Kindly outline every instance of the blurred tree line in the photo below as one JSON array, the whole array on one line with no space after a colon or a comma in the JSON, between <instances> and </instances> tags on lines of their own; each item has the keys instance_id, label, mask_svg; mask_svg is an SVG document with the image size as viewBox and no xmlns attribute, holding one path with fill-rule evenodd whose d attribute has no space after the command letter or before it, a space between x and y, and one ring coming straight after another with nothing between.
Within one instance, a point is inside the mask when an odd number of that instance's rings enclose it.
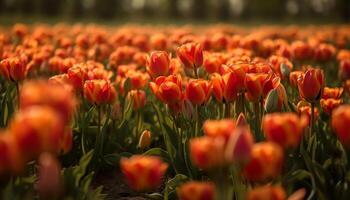
<instances>
[{"instance_id":1,"label":"blurred tree line","mask_svg":"<svg viewBox=\"0 0 350 200\"><path fill-rule=\"evenodd\" d=\"M201 20L211 19L223 21L233 19L278 19L292 17L309 18L328 17L342 20L348 22L350 19L350 0L0 0L0 14L4 15L11 14L16 14L26 16L46 16L61 17L78 18L82 17L87 18L118 19L142 18L187 19L191 18Z\"/></svg>"}]
</instances>

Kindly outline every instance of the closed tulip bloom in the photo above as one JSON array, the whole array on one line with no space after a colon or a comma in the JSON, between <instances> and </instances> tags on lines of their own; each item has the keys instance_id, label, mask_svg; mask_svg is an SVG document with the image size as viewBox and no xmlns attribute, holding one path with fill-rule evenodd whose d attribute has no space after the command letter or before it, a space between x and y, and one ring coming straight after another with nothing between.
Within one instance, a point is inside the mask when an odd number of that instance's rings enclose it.
<instances>
[{"instance_id":1,"label":"closed tulip bloom","mask_svg":"<svg viewBox=\"0 0 350 200\"><path fill-rule=\"evenodd\" d=\"M177 54L179 58L186 68L197 68L202 66L203 62L203 50L200 44L198 43L187 43L177 48Z\"/></svg>"},{"instance_id":2,"label":"closed tulip bloom","mask_svg":"<svg viewBox=\"0 0 350 200\"><path fill-rule=\"evenodd\" d=\"M148 148L150 146L151 142L151 132L148 130L144 130L141 135L139 139L138 147L142 149Z\"/></svg>"},{"instance_id":3,"label":"closed tulip bloom","mask_svg":"<svg viewBox=\"0 0 350 200\"><path fill-rule=\"evenodd\" d=\"M301 71L294 71L290 73L289 78L289 82L291 86L297 88L298 84L299 75L300 76L302 76L303 72Z\"/></svg>"},{"instance_id":4,"label":"closed tulip bloom","mask_svg":"<svg viewBox=\"0 0 350 200\"><path fill-rule=\"evenodd\" d=\"M79 91L83 90L83 87L86 79L87 81L88 77L88 73L86 68L81 66L82 65L76 65L68 69L67 73L68 79L73 86L74 86L75 90Z\"/></svg>"},{"instance_id":5,"label":"closed tulip bloom","mask_svg":"<svg viewBox=\"0 0 350 200\"><path fill-rule=\"evenodd\" d=\"M154 189L160 185L162 181L164 175L168 167L168 164L164 163L157 157L151 156L147 156L135 155L129 158L122 158L120 162L120 167L126 181L131 188L136 191L145 191L149 190Z\"/></svg>"},{"instance_id":6,"label":"closed tulip bloom","mask_svg":"<svg viewBox=\"0 0 350 200\"><path fill-rule=\"evenodd\" d=\"M314 102L320 99L321 97L324 85L324 77L323 70L319 69L309 69L301 76L299 76L298 83L298 87L300 96L304 99L309 102Z\"/></svg>"},{"instance_id":7,"label":"closed tulip bloom","mask_svg":"<svg viewBox=\"0 0 350 200\"><path fill-rule=\"evenodd\" d=\"M45 81L31 81L23 84L20 94L20 109L25 109L32 106L48 106L54 109L58 113L60 114L64 122L68 123L72 117L75 111L76 101L75 97L71 90L63 85L51 84Z\"/></svg>"},{"instance_id":8,"label":"closed tulip bloom","mask_svg":"<svg viewBox=\"0 0 350 200\"><path fill-rule=\"evenodd\" d=\"M40 155L38 163L39 164L38 173L38 179L37 188L41 199L58 199L63 191L63 181L61 175L61 166L57 158L52 155L48 153L44 153Z\"/></svg>"},{"instance_id":9,"label":"closed tulip bloom","mask_svg":"<svg viewBox=\"0 0 350 200\"><path fill-rule=\"evenodd\" d=\"M247 99L254 102L259 101L261 97L262 98L264 90L264 84L266 80L267 80L269 75L267 74L260 73L258 74L247 74L245 80L245 85L247 90L246 95Z\"/></svg>"},{"instance_id":10,"label":"closed tulip bloom","mask_svg":"<svg viewBox=\"0 0 350 200\"><path fill-rule=\"evenodd\" d=\"M90 103L98 105L103 104L111 104L116 98L116 91L115 89L109 81L103 80L89 80L85 82L84 87L84 95L85 97Z\"/></svg>"},{"instance_id":11,"label":"closed tulip bloom","mask_svg":"<svg viewBox=\"0 0 350 200\"><path fill-rule=\"evenodd\" d=\"M36 157L40 152L45 151L55 153L59 153L61 148L60 143L64 135L64 125L60 117L54 110L49 107L41 106L33 106L28 108L17 113L11 121L9 126L9 130L14 136L16 142L18 146L20 153L23 154L24 160L28 161Z\"/></svg>"},{"instance_id":12,"label":"closed tulip bloom","mask_svg":"<svg viewBox=\"0 0 350 200\"><path fill-rule=\"evenodd\" d=\"M183 184L177 189L177 193L180 200L215 200L215 186L213 183L209 182L190 181Z\"/></svg>"},{"instance_id":13,"label":"closed tulip bloom","mask_svg":"<svg viewBox=\"0 0 350 200\"><path fill-rule=\"evenodd\" d=\"M341 96L343 92L343 88L339 88L335 87L336 88L325 87L322 94L322 99L328 99L330 98L337 99L341 98Z\"/></svg>"},{"instance_id":14,"label":"closed tulip bloom","mask_svg":"<svg viewBox=\"0 0 350 200\"><path fill-rule=\"evenodd\" d=\"M313 50L310 45L302 41L295 41L291 44L292 54L293 52L293 57L298 60L304 60L309 59L313 57Z\"/></svg>"},{"instance_id":15,"label":"closed tulip bloom","mask_svg":"<svg viewBox=\"0 0 350 200\"><path fill-rule=\"evenodd\" d=\"M203 130L205 135L211 137L222 137L226 139L224 140L229 140L235 129L235 123L233 120L229 119L224 119L220 120L206 120L203 125Z\"/></svg>"},{"instance_id":16,"label":"closed tulip bloom","mask_svg":"<svg viewBox=\"0 0 350 200\"><path fill-rule=\"evenodd\" d=\"M236 121L236 127L240 127L249 126L249 124L247 122L245 115L241 112L238 117Z\"/></svg>"},{"instance_id":17,"label":"closed tulip bloom","mask_svg":"<svg viewBox=\"0 0 350 200\"><path fill-rule=\"evenodd\" d=\"M268 114L264 116L262 123L263 130L268 141L274 142L280 145L284 148L295 147L299 144L303 134L304 129L308 125L307 120L305 116L300 117L296 114L292 113L275 113L273 114Z\"/></svg>"},{"instance_id":18,"label":"closed tulip bloom","mask_svg":"<svg viewBox=\"0 0 350 200\"><path fill-rule=\"evenodd\" d=\"M252 156L248 164L244 168L244 175L248 180L253 181L262 181L277 177L281 172L283 163L284 155L282 148L278 144L271 142L262 142L253 145L252 152Z\"/></svg>"},{"instance_id":19,"label":"closed tulip bloom","mask_svg":"<svg viewBox=\"0 0 350 200\"><path fill-rule=\"evenodd\" d=\"M19 151L18 146L13 135L14 134L12 134L8 132L4 132L4 133L0 132L0 178L9 174L7 173L13 174L17 174L21 172L24 168L25 164L22 155Z\"/></svg>"},{"instance_id":20,"label":"closed tulip bloom","mask_svg":"<svg viewBox=\"0 0 350 200\"><path fill-rule=\"evenodd\" d=\"M192 104L197 105L202 105L208 101L211 95L212 87L211 83L209 81L196 79L197 80L190 80L186 88L186 97Z\"/></svg>"},{"instance_id":21,"label":"closed tulip bloom","mask_svg":"<svg viewBox=\"0 0 350 200\"><path fill-rule=\"evenodd\" d=\"M181 77L176 75L171 75L167 77L163 76L158 77L154 82L150 82L150 88L153 93L162 102L170 105L175 104L182 100L183 100L184 95L182 89L182 84Z\"/></svg>"},{"instance_id":22,"label":"closed tulip bloom","mask_svg":"<svg viewBox=\"0 0 350 200\"><path fill-rule=\"evenodd\" d=\"M337 135L339 139L345 146L350 147L350 133L349 129L350 117L350 106L348 105L343 105L333 110L332 115L331 124L333 129Z\"/></svg>"},{"instance_id":23,"label":"closed tulip bloom","mask_svg":"<svg viewBox=\"0 0 350 200\"><path fill-rule=\"evenodd\" d=\"M239 84L239 80L237 76L237 75L232 72L228 72L230 73L227 73L222 76L216 73L212 75L211 79L213 86L213 92L216 99L220 102L224 101L225 102L230 102L238 98L238 94L240 91Z\"/></svg>"},{"instance_id":24,"label":"closed tulip bloom","mask_svg":"<svg viewBox=\"0 0 350 200\"><path fill-rule=\"evenodd\" d=\"M261 186L253 189L248 192L247 195L246 200L286 200L287 198L285 191L281 186L274 186L268 185L266 186Z\"/></svg>"},{"instance_id":25,"label":"closed tulip bloom","mask_svg":"<svg viewBox=\"0 0 350 200\"><path fill-rule=\"evenodd\" d=\"M225 148L225 139L222 137L208 137L204 136L199 138L194 138L190 140L190 149L191 159L194 165L198 167L199 168L207 170L207 169L211 169L224 166L226 163L224 156Z\"/></svg>"},{"instance_id":26,"label":"closed tulip bloom","mask_svg":"<svg viewBox=\"0 0 350 200\"><path fill-rule=\"evenodd\" d=\"M222 64L221 59L217 56L209 56L204 60L204 64L203 64L206 71L210 74L214 73L218 73L221 65Z\"/></svg>"},{"instance_id":27,"label":"closed tulip bloom","mask_svg":"<svg viewBox=\"0 0 350 200\"><path fill-rule=\"evenodd\" d=\"M350 79L350 58L342 60L341 59L339 66L339 73L340 77L344 80Z\"/></svg>"},{"instance_id":28,"label":"closed tulip bloom","mask_svg":"<svg viewBox=\"0 0 350 200\"><path fill-rule=\"evenodd\" d=\"M226 160L241 164L245 164L249 161L251 157L252 147L254 143L254 139L250 130L248 126L245 126L241 127L237 127L231 136L229 140L226 148L225 153Z\"/></svg>"},{"instance_id":29,"label":"closed tulip bloom","mask_svg":"<svg viewBox=\"0 0 350 200\"><path fill-rule=\"evenodd\" d=\"M332 111L340 105L341 105L342 101L341 99L337 99L329 98L327 99L321 99L320 102L321 107L324 112L329 115L333 112Z\"/></svg>"},{"instance_id":30,"label":"closed tulip bloom","mask_svg":"<svg viewBox=\"0 0 350 200\"><path fill-rule=\"evenodd\" d=\"M131 90L128 94L128 99L129 99L133 101L133 106L134 110L139 110L139 109L144 107L146 103L146 95L145 91L141 90Z\"/></svg>"},{"instance_id":31,"label":"closed tulip bloom","mask_svg":"<svg viewBox=\"0 0 350 200\"><path fill-rule=\"evenodd\" d=\"M7 58L1 61L0 64L0 72L2 76L8 80L17 82L20 81L21 81L26 78L27 74L27 57L23 56L21 57L15 57Z\"/></svg>"},{"instance_id":32,"label":"closed tulip bloom","mask_svg":"<svg viewBox=\"0 0 350 200\"><path fill-rule=\"evenodd\" d=\"M147 70L151 76L155 78L159 76L167 76L169 73L170 56L167 52L163 51L154 51L156 52L152 52L148 60L147 61Z\"/></svg>"}]
</instances>

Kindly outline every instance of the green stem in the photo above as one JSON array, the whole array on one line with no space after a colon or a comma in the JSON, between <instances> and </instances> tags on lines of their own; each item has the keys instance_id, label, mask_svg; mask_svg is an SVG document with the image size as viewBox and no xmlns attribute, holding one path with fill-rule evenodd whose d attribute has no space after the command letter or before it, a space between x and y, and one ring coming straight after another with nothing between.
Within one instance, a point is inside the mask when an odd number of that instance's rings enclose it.
<instances>
[{"instance_id":1,"label":"green stem","mask_svg":"<svg viewBox=\"0 0 350 200\"><path fill-rule=\"evenodd\" d=\"M200 121L199 116L199 107L197 104L195 107L196 111L196 115L195 128L195 137L198 137L199 131L199 119Z\"/></svg>"},{"instance_id":2,"label":"green stem","mask_svg":"<svg viewBox=\"0 0 350 200\"><path fill-rule=\"evenodd\" d=\"M230 118L231 116L231 104L232 103L228 102L224 105L226 105L225 110L225 118Z\"/></svg>"},{"instance_id":3,"label":"green stem","mask_svg":"<svg viewBox=\"0 0 350 200\"><path fill-rule=\"evenodd\" d=\"M15 83L16 90L17 100L17 108L19 111L20 103L20 94L19 83L17 80Z\"/></svg>"},{"instance_id":4,"label":"green stem","mask_svg":"<svg viewBox=\"0 0 350 200\"><path fill-rule=\"evenodd\" d=\"M199 78L197 69L195 65L193 66L194 68L193 69L195 77L197 80Z\"/></svg>"},{"instance_id":5,"label":"green stem","mask_svg":"<svg viewBox=\"0 0 350 200\"><path fill-rule=\"evenodd\" d=\"M311 115L310 119L311 117L310 122L310 133L309 137L311 137L314 131L314 110L315 104L313 101L311 104L311 114L309 115Z\"/></svg>"}]
</instances>

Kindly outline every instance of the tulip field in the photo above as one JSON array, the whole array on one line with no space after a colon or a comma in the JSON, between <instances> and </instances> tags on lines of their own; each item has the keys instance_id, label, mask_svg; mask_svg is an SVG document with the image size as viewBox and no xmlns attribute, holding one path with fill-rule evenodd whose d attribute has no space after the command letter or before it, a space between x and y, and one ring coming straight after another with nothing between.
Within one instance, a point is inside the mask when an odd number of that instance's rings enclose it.
<instances>
[{"instance_id":1,"label":"tulip field","mask_svg":"<svg viewBox=\"0 0 350 200\"><path fill-rule=\"evenodd\" d=\"M45 199L56 200L88 199L213 200L349 200L350 193L350 25L289 26L259 26L245 27L230 25L179 26L131 25L118 26L54 24L50 25L25 25L20 23L0 28L0 199L9 200Z\"/></svg>"}]
</instances>

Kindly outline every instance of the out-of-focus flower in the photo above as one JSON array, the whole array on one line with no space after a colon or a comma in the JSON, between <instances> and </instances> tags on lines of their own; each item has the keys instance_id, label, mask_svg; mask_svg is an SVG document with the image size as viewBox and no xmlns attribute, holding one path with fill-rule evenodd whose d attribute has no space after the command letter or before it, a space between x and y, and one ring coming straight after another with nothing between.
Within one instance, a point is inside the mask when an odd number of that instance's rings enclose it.
<instances>
[{"instance_id":1,"label":"out-of-focus flower","mask_svg":"<svg viewBox=\"0 0 350 200\"><path fill-rule=\"evenodd\" d=\"M319 61L327 61L331 59L335 56L336 50L334 46L330 44L322 43L323 44L319 44L315 49L314 54L314 58Z\"/></svg>"},{"instance_id":2,"label":"out-of-focus flower","mask_svg":"<svg viewBox=\"0 0 350 200\"><path fill-rule=\"evenodd\" d=\"M76 65L68 69L67 73L68 79L70 82L74 87L77 91L79 91L83 90L83 88L85 81L88 77L88 73L86 68L80 65Z\"/></svg>"},{"instance_id":3,"label":"out-of-focus flower","mask_svg":"<svg viewBox=\"0 0 350 200\"><path fill-rule=\"evenodd\" d=\"M225 139L222 137L201 137L199 138L194 138L190 140L190 149L191 159L195 166L196 166L202 169L211 169L216 167L220 167L226 164L225 157L224 159L225 147Z\"/></svg>"},{"instance_id":4,"label":"out-of-focus flower","mask_svg":"<svg viewBox=\"0 0 350 200\"><path fill-rule=\"evenodd\" d=\"M258 143L253 145L252 152L252 156L248 164L244 168L244 175L248 180L253 181L261 181L276 177L280 174L282 168L284 156L283 151L281 147L275 143L271 142L264 142Z\"/></svg>"},{"instance_id":5,"label":"out-of-focus flower","mask_svg":"<svg viewBox=\"0 0 350 200\"><path fill-rule=\"evenodd\" d=\"M293 43L292 41L291 47L293 55L294 58L298 60L302 60L311 59L313 57L313 53L314 53L312 48L306 43L302 41L294 41Z\"/></svg>"},{"instance_id":6,"label":"out-of-focus flower","mask_svg":"<svg viewBox=\"0 0 350 200\"><path fill-rule=\"evenodd\" d=\"M262 127L268 141L274 142L280 145L284 148L292 147L296 147L300 142L304 129L308 125L307 120L305 116L300 117L296 114L292 113L275 113L273 114L269 114L265 115L262 121Z\"/></svg>"},{"instance_id":7,"label":"out-of-focus flower","mask_svg":"<svg viewBox=\"0 0 350 200\"><path fill-rule=\"evenodd\" d=\"M342 79L347 80L345 79L350 79L350 58L348 59L347 59L340 61L339 70L339 74Z\"/></svg>"},{"instance_id":8,"label":"out-of-focus flower","mask_svg":"<svg viewBox=\"0 0 350 200\"><path fill-rule=\"evenodd\" d=\"M285 77L286 73L285 70L292 71L293 67L293 64L286 58L278 56L271 56L269 59L269 61L272 65L272 67L274 71L281 79L288 78L288 77L289 76ZM283 68L284 66L285 68L285 69ZM284 65L283 67L281 66Z\"/></svg>"},{"instance_id":9,"label":"out-of-focus flower","mask_svg":"<svg viewBox=\"0 0 350 200\"><path fill-rule=\"evenodd\" d=\"M290 73L289 78L289 82L291 86L297 88L298 84L299 75L300 76L302 76L303 72L301 71L294 71Z\"/></svg>"},{"instance_id":10,"label":"out-of-focus flower","mask_svg":"<svg viewBox=\"0 0 350 200\"><path fill-rule=\"evenodd\" d=\"M279 186L274 186L268 185L266 186L262 186L255 188L251 190L247 193L246 200L286 200L286 194L283 188Z\"/></svg>"},{"instance_id":11,"label":"out-of-focus flower","mask_svg":"<svg viewBox=\"0 0 350 200\"><path fill-rule=\"evenodd\" d=\"M99 105L102 104L111 104L116 98L116 91L115 89L109 81L103 80L89 80L85 82L84 87L84 95L86 98L90 103Z\"/></svg>"},{"instance_id":12,"label":"out-of-focus flower","mask_svg":"<svg viewBox=\"0 0 350 200\"><path fill-rule=\"evenodd\" d=\"M325 87L322 94L322 99L328 99L330 98L337 99L341 98L341 96L343 92L343 88L338 88L334 87L336 88Z\"/></svg>"},{"instance_id":13,"label":"out-of-focus flower","mask_svg":"<svg viewBox=\"0 0 350 200\"><path fill-rule=\"evenodd\" d=\"M160 34L153 34L150 39L150 44L152 49L155 50L167 50L168 46L168 39L164 34L158 33Z\"/></svg>"},{"instance_id":14,"label":"out-of-focus flower","mask_svg":"<svg viewBox=\"0 0 350 200\"><path fill-rule=\"evenodd\" d=\"M350 145L350 132L348 127L350 122L350 106L348 105L342 105L337 108L333 110L332 114L332 118L331 123L333 129L337 135L339 139L345 146L349 147Z\"/></svg>"},{"instance_id":15,"label":"out-of-focus flower","mask_svg":"<svg viewBox=\"0 0 350 200\"><path fill-rule=\"evenodd\" d=\"M163 176L168 168L168 164L161 161L158 157L135 155L129 158L122 158L120 162L120 167L123 174L128 184L133 190L140 191L150 190L156 188L161 184Z\"/></svg>"},{"instance_id":16,"label":"out-of-focus flower","mask_svg":"<svg viewBox=\"0 0 350 200\"><path fill-rule=\"evenodd\" d=\"M203 130L206 136L213 137L224 137L227 142L235 130L235 123L233 120L229 119L225 119L221 120L206 120L203 125Z\"/></svg>"},{"instance_id":17,"label":"out-of-focus flower","mask_svg":"<svg viewBox=\"0 0 350 200\"><path fill-rule=\"evenodd\" d=\"M203 50L200 44L198 43L187 43L177 48L177 54L179 58L186 68L197 68L202 66L203 62Z\"/></svg>"},{"instance_id":18,"label":"out-of-focus flower","mask_svg":"<svg viewBox=\"0 0 350 200\"><path fill-rule=\"evenodd\" d=\"M299 76L298 81L298 87L300 96L304 99L309 102L314 102L320 99L322 95L324 84L324 76L323 71L324 70L311 68L306 71L302 76Z\"/></svg>"},{"instance_id":19,"label":"out-of-focus flower","mask_svg":"<svg viewBox=\"0 0 350 200\"><path fill-rule=\"evenodd\" d=\"M236 121L236 127L249 126L249 124L247 122L245 115L242 113L240 113Z\"/></svg>"},{"instance_id":20,"label":"out-of-focus flower","mask_svg":"<svg viewBox=\"0 0 350 200\"><path fill-rule=\"evenodd\" d=\"M167 76L169 73L170 56L167 52L163 51L155 51L150 54L150 56L147 61L147 70L150 75L155 78L159 76Z\"/></svg>"},{"instance_id":21,"label":"out-of-focus flower","mask_svg":"<svg viewBox=\"0 0 350 200\"><path fill-rule=\"evenodd\" d=\"M320 102L321 107L324 112L330 115L334 109L338 107L340 104L341 106L342 101L341 99L337 99L329 98L327 99L321 99Z\"/></svg>"},{"instance_id":22,"label":"out-of-focus flower","mask_svg":"<svg viewBox=\"0 0 350 200\"><path fill-rule=\"evenodd\" d=\"M36 157L41 152L46 151L54 153L59 153L61 146L61 142L63 138L64 134L64 124L61 119L61 118L54 110L49 107L43 106L32 106L28 108L17 113L11 121L9 127L9 131L14 135L14 139L18 146L20 152L25 160L28 161Z\"/></svg>"},{"instance_id":23,"label":"out-of-focus flower","mask_svg":"<svg viewBox=\"0 0 350 200\"><path fill-rule=\"evenodd\" d=\"M192 79L194 80L190 80L186 88L186 99L188 99L192 104L197 105L202 105L207 102L211 96L212 87L211 82L204 80L196 79Z\"/></svg>"},{"instance_id":24,"label":"out-of-focus flower","mask_svg":"<svg viewBox=\"0 0 350 200\"><path fill-rule=\"evenodd\" d=\"M27 72L27 58L26 56L23 56L19 57L15 57L7 58L1 61L0 64L0 72L2 76L8 80L14 81L16 81L14 82L21 81L26 78Z\"/></svg>"},{"instance_id":25,"label":"out-of-focus flower","mask_svg":"<svg viewBox=\"0 0 350 200\"><path fill-rule=\"evenodd\" d=\"M215 198L215 186L214 184L209 182L189 181L190 182L185 183L178 188L177 191L178 196L180 200L214 200Z\"/></svg>"},{"instance_id":26,"label":"out-of-focus flower","mask_svg":"<svg viewBox=\"0 0 350 200\"><path fill-rule=\"evenodd\" d=\"M63 191L63 183L61 175L61 166L58 160L52 155L48 153L42 153L39 158L38 165L39 163L38 174L38 178L37 189L39 193L40 198L43 199L58 199L61 195Z\"/></svg>"},{"instance_id":27,"label":"out-of-focus flower","mask_svg":"<svg viewBox=\"0 0 350 200\"><path fill-rule=\"evenodd\" d=\"M22 38L29 33L29 30L27 26L23 24L17 23L13 26L12 31L12 33L16 35L17 37Z\"/></svg>"},{"instance_id":28,"label":"out-of-focus flower","mask_svg":"<svg viewBox=\"0 0 350 200\"><path fill-rule=\"evenodd\" d=\"M241 164L245 164L249 161L251 157L252 147L254 143L254 139L250 130L248 126L240 126L235 129L228 142L226 147L225 154L226 160Z\"/></svg>"},{"instance_id":29,"label":"out-of-focus flower","mask_svg":"<svg viewBox=\"0 0 350 200\"><path fill-rule=\"evenodd\" d=\"M127 99L128 97L131 101L132 98L134 110L139 110L139 109L144 107L146 103L146 95L145 91L141 90L131 90L128 94L128 95Z\"/></svg>"},{"instance_id":30,"label":"out-of-focus flower","mask_svg":"<svg viewBox=\"0 0 350 200\"><path fill-rule=\"evenodd\" d=\"M210 74L214 73L218 73L221 65L223 64L222 60L217 56L211 55L207 57L206 57L203 64L206 71Z\"/></svg>"},{"instance_id":31,"label":"out-of-focus flower","mask_svg":"<svg viewBox=\"0 0 350 200\"><path fill-rule=\"evenodd\" d=\"M24 168L24 161L22 157L22 155L19 151L18 146L12 134L8 132L0 132L0 177L8 175L6 174L8 173L13 174L17 174L21 172Z\"/></svg>"},{"instance_id":32,"label":"out-of-focus flower","mask_svg":"<svg viewBox=\"0 0 350 200\"><path fill-rule=\"evenodd\" d=\"M32 106L40 106L38 105L48 106L52 107L56 112L60 114L64 122L67 124L72 117L75 110L76 102L75 96L72 92L62 85L55 84L51 84L45 81L31 81L23 84L20 94L20 109L25 109Z\"/></svg>"},{"instance_id":33,"label":"out-of-focus flower","mask_svg":"<svg viewBox=\"0 0 350 200\"><path fill-rule=\"evenodd\" d=\"M141 135L139 139L138 147L142 149L148 148L150 146L151 142L151 132L148 130L144 130Z\"/></svg>"},{"instance_id":34,"label":"out-of-focus flower","mask_svg":"<svg viewBox=\"0 0 350 200\"><path fill-rule=\"evenodd\" d=\"M310 103L309 103L305 101L300 101L297 105L298 112L300 116L305 115L303 116L307 116L308 125L309 123L310 125L311 115L311 107ZM319 115L319 111L317 107L315 107L314 110L314 120L316 121Z\"/></svg>"}]
</instances>

